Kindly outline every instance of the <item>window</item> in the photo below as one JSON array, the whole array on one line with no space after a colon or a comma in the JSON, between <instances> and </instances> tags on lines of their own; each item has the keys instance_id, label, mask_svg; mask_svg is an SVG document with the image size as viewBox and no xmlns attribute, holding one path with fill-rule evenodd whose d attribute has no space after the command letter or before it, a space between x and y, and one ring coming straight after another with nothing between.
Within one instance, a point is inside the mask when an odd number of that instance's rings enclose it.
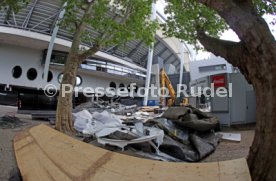
<instances>
[{"instance_id":1,"label":"window","mask_svg":"<svg viewBox=\"0 0 276 181\"><path fill-rule=\"evenodd\" d=\"M65 64L66 60L67 60L68 54L67 52L57 51L53 50L51 57L51 58L50 62L56 64ZM47 50L44 50L43 55L43 63L45 63L47 54Z\"/></svg>"},{"instance_id":2,"label":"window","mask_svg":"<svg viewBox=\"0 0 276 181\"><path fill-rule=\"evenodd\" d=\"M105 67L100 66L96 66L96 70L98 71L107 72L107 68Z\"/></svg>"},{"instance_id":3,"label":"window","mask_svg":"<svg viewBox=\"0 0 276 181\"><path fill-rule=\"evenodd\" d=\"M48 75L47 82L48 82L52 81L53 77L53 73L50 71L48 71ZM42 75L42 79L44 76L44 72Z\"/></svg>"},{"instance_id":4,"label":"window","mask_svg":"<svg viewBox=\"0 0 276 181\"><path fill-rule=\"evenodd\" d=\"M34 68L30 68L27 72L27 78L32 81L33 79L34 81L37 77L37 70Z\"/></svg>"},{"instance_id":5,"label":"window","mask_svg":"<svg viewBox=\"0 0 276 181\"><path fill-rule=\"evenodd\" d=\"M137 93L139 88L137 87L139 86L135 85L133 86L135 93Z\"/></svg>"},{"instance_id":6,"label":"window","mask_svg":"<svg viewBox=\"0 0 276 181\"><path fill-rule=\"evenodd\" d=\"M119 90L122 91L128 91L128 90L123 83L120 83L119 86Z\"/></svg>"},{"instance_id":7,"label":"window","mask_svg":"<svg viewBox=\"0 0 276 181\"><path fill-rule=\"evenodd\" d=\"M204 72L215 71L226 70L226 64L221 64L219 65L215 65L209 66L199 67L199 72Z\"/></svg>"},{"instance_id":8,"label":"window","mask_svg":"<svg viewBox=\"0 0 276 181\"><path fill-rule=\"evenodd\" d=\"M53 74L50 70L48 73L47 83L48 82L52 81L53 77Z\"/></svg>"},{"instance_id":9,"label":"window","mask_svg":"<svg viewBox=\"0 0 276 181\"><path fill-rule=\"evenodd\" d=\"M76 80L76 86L80 86L82 84L82 80L81 76L77 75Z\"/></svg>"},{"instance_id":10,"label":"window","mask_svg":"<svg viewBox=\"0 0 276 181\"><path fill-rule=\"evenodd\" d=\"M62 83L63 75L62 73L58 75L58 82L61 84Z\"/></svg>"},{"instance_id":11,"label":"window","mask_svg":"<svg viewBox=\"0 0 276 181\"><path fill-rule=\"evenodd\" d=\"M12 73L13 77L17 79L18 78L22 75L22 68L19 66L15 66L12 71Z\"/></svg>"},{"instance_id":12,"label":"window","mask_svg":"<svg viewBox=\"0 0 276 181\"><path fill-rule=\"evenodd\" d=\"M77 75L76 78L76 86L80 86L82 84L82 80L81 76ZM61 85L63 77L63 76L62 72L61 75L60 73L58 77L58 81Z\"/></svg>"},{"instance_id":13,"label":"window","mask_svg":"<svg viewBox=\"0 0 276 181\"><path fill-rule=\"evenodd\" d=\"M117 89L116 88L116 83L114 82L110 82L110 83L109 87Z\"/></svg>"},{"instance_id":14,"label":"window","mask_svg":"<svg viewBox=\"0 0 276 181\"><path fill-rule=\"evenodd\" d=\"M130 92L131 86L129 84L127 87L128 92Z\"/></svg>"},{"instance_id":15,"label":"window","mask_svg":"<svg viewBox=\"0 0 276 181\"><path fill-rule=\"evenodd\" d=\"M139 88L138 87L137 85L132 85L132 88L130 84L129 86L128 84L127 89L130 93L131 89L133 90L131 91L135 91L133 92L137 93Z\"/></svg>"}]
</instances>

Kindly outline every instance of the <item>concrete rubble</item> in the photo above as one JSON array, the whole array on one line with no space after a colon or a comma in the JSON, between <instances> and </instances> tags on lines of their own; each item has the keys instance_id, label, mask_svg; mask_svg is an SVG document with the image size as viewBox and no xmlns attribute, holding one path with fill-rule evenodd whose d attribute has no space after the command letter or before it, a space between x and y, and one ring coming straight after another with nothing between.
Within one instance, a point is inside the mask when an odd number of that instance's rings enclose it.
<instances>
[{"instance_id":1,"label":"concrete rubble","mask_svg":"<svg viewBox=\"0 0 276 181\"><path fill-rule=\"evenodd\" d=\"M241 134L239 133L231 133L220 132L216 133L221 135L221 139L223 140L237 142L241 142Z\"/></svg>"},{"instance_id":2,"label":"concrete rubble","mask_svg":"<svg viewBox=\"0 0 276 181\"><path fill-rule=\"evenodd\" d=\"M156 114L158 107L138 107L135 105L127 106L117 103L111 104L104 102L88 102L76 107L73 111L75 129L84 137L87 142L115 151L124 152L135 156L165 161L182 162L197 162L209 155L216 149L221 136L213 131L219 127L219 120L215 117L190 106L182 107L170 107L163 113Z\"/></svg>"},{"instance_id":3,"label":"concrete rubble","mask_svg":"<svg viewBox=\"0 0 276 181\"><path fill-rule=\"evenodd\" d=\"M12 115L13 116L9 115L5 115L1 117L0 118L0 128L5 129L12 129L17 128L23 126L27 124L26 122L22 121L18 118Z\"/></svg>"}]
</instances>

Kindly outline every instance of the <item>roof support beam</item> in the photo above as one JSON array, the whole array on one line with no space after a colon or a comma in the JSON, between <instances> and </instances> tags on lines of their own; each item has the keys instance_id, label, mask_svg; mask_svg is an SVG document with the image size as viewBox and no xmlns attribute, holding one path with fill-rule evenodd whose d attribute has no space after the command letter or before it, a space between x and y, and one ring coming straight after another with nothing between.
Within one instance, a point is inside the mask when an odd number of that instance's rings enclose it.
<instances>
[{"instance_id":1,"label":"roof support beam","mask_svg":"<svg viewBox=\"0 0 276 181\"><path fill-rule=\"evenodd\" d=\"M151 78L152 64L154 52L154 44L153 42L151 46L149 46L148 57L147 66L147 70L145 86L145 91L143 103L144 106L147 106L149 93L149 89ZM156 3L154 0L152 3L152 10L151 21L155 21L156 19L157 8L156 7ZM160 44L160 41L159 42Z\"/></svg>"},{"instance_id":2,"label":"roof support beam","mask_svg":"<svg viewBox=\"0 0 276 181\"><path fill-rule=\"evenodd\" d=\"M108 51L112 54L114 54L116 52L119 47L119 45L115 45L111 50Z\"/></svg>"},{"instance_id":3,"label":"roof support beam","mask_svg":"<svg viewBox=\"0 0 276 181\"><path fill-rule=\"evenodd\" d=\"M37 4L38 0L35 0L34 3L33 3L31 8L22 25L23 28L26 28L28 25L30 19Z\"/></svg>"},{"instance_id":4,"label":"roof support beam","mask_svg":"<svg viewBox=\"0 0 276 181\"><path fill-rule=\"evenodd\" d=\"M172 60L172 64L177 65L175 63L180 61L176 58L173 62Z\"/></svg>"},{"instance_id":5,"label":"roof support beam","mask_svg":"<svg viewBox=\"0 0 276 181\"><path fill-rule=\"evenodd\" d=\"M179 84L182 84L183 80L181 79L183 79L183 75L184 63L184 50L185 46L184 48L184 43L181 43L180 46L180 73Z\"/></svg>"},{"instance_id":6,"label":"roof support beam","mask_svg":"<svg viewBox=\"0 0 276 181\"><path fill-rule=\"evenodd\" d=\"M127 56L128 57L130 57L138 51L140 47L143 43L143 41L141 41L135 46L137 47L132 50L131 51Z\"/></svg>"},{"instance_id":7,"label":"roof support beam","mask_svg":"<svg viewBox=\"0 0 276 181\"><path fill-rule=\"evenodd\" d=\"M15 15L14 11L13 13L12 11L13 19L15 26L17 26L17 23Z\"/></svg>"},{"instance_id":8,"label":"roof support beam","mask_svg":"<svg viewBox=\"0 0 276 181\"><path fill-rule=\"evenodd\" d=\"M161 56L165 51L166 53L167 47L164 47L156 56L157 57Z\"/></svg>"},{"instance_id":9,"label":"roof support beam","mask_svg":"<svg viewBox=\"0 0 276 181\"><path fill-rule=\"evenodd\" d=\"M42 24L46 21L56 16L59 12L55 13L43 20L38 23L31 28L30 30L33 30L38 26Z\"/></svg>"},{"instance_id":10,"label":"roof support beam","mask_svg":"<svg viewBox=\"0 0 276 181\"><path fill-rule=\"evenodd\" d=\"M167 57L165 59L166 63L174 54L172 53Z\"/></svg>"},{"instance_id":11,"label":"roof support beam","mask_svg":"<svg viewBox=\"0 0 276 181\"><path fill-rule=\"evenodd\" d=\"M167 59L166 63L170 63L169 64L175 61L175 58L176 57L172 56L168 59Z\"/></svg>"},{"instance_id":12,"label":"roof support beam","mask_svg":"<svg viewBox=\"0 0 276 181\"><path fill-rule=\"evenodd\" d=\"M54 47L55 41L59 28L59 22L64 16L65 12L65 8L67 5L66 1L63 6L63 10L60 12L58 20L56 23L55 27L53 31L52 35L48 48L45 62L43 76L43 81L45 84L46 86L48 79L48 75L50 63L51 58L53 49Z\"/></svg>"},{"instance_id":13,"label":"roof support beam","mask_svg":"<svg viewBox=\"0 0 276 181\"><path fill-rule=\"evenodd\" d=\"M139 60L143 60L142 61L146 59L148 55L148 52ZM154 45L154 47L157 47L161 42L158 40Z\"/></svg>"},{"instance_id":14,"label":"roof support beam","mask_svg":"<svg viewBox=\"0 0 276 181\"><path fill-rule=\"evenodd\" d=\"M112 50L118 46L119 45L114 45L112 46L106 50L104 51L107 53L108 53Z\"/></svg>"},{"instance_id":15,"label":"roof support beam","mask_svg":"<svg viewBox=\"0 0 276 181\"><path fill-rule=\"evenodd\" d=\"M175 67L179 67L180 63L177 63L173 65L177 66Z\"/></svg>"}]
</instances>

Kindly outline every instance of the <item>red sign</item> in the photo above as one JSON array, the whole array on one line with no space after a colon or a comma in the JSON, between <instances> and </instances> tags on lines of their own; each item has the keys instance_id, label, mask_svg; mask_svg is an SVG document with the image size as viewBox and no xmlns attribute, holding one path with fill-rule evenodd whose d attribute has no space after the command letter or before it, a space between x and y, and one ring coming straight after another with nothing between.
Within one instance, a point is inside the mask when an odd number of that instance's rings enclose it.
<instances>
[{"instance_id":1,"label":"red sign","mask_svg":"<svg viewBox=\"0 0 276 181\"><path fill-rule=\"evenodd\" d=\"M220 87L226 87L226 79L225 75L214 75L211 77L212 83L213 83L215 88Z\"/></svg>"}]
</instances>

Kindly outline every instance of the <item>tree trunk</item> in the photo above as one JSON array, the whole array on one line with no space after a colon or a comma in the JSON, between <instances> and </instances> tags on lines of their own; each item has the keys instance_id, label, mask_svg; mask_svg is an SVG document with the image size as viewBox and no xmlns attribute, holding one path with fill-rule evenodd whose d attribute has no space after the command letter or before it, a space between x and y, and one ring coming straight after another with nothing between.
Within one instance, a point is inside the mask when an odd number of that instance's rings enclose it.
<instances>
[{"instance_id":1,"label":"tree trunk","mask_svg":"<svg viewBox=\"0 0 276 181\"><path fill-rule=\"evenodd\" d=\"M276 180L276 100L273 95L276 95L276 48L274 42L260 44L260 48L255 49L254 53L250 53L243 44L243 42L239 43L235 43L216 39L208 36L203 33L199 33L199 39L206 49L218 56L224 57L228 62L239 68L248 81L253 84L256 96L256 115L257 113L256 122L256 128L254 140L249 152L248 163L253 180L256 181L270 180L272 181ZM267 51L261 51L269 48Z\"/></svg>"},{"instance_id":2,"label":"tree trunk","mask_svg":"<svg viewBox=\"0 0 276 181\"><path fill-rule=\"evenodd\" d=\"M246 78L253 86L255 91L257 104L256 115L256 127L254 140L249 152L248 163L253 181L271 180L272 181L276 180L276 100L273 95L276 95L276 45L275 40L266 23L262 18L258 16L252 5L252 1L245 1L223 0L218 1L214 0L197 0L201 3L217 11L218 13L238 35L241 41L238 43L227 41L225 41L210 37L202 31L198 31L198 38L205 48L216 55L224 58L234 66L238 67Z\"/></svg>"},{"instance_id":3,"label":"tree trunk","mask_svg":"<svg viewBox=\"0 0 276 181\"><path fill-rule=\"evenodd\" d=\"M276 181L276 100L274 97L276 94L276 70L270 72L266 72L268 77L273 78L269 80L265 79L262 80L258 79L253 79L252 82L254 86L256 94L257 114L257 123L255 133L255 137L249 153L248 162L251 173L253 180L258 181L268 180L272 181Z\"/></svg>"},{"instance_id":4,"label":"tree trunk","mask_svg":"<svg viewBox=\"0 0 276 181\"><path fill-rule=\"evenodd\" d=\"M73 107L72 103L73 91L69 93L64 94L61 87L68 85L72 86L72 90L74 90L76 82L76 75L79 67L83 60L92 55L98 51L98 46L91 47L90 49L82 54L79 54L79 47L81 43L81 37L85 29L86 25L85 21L89 18L92 8L94 1L89 2L79 23L76 23L76 29L73 40L67 60L65 64L62 81L61 83L58 101L56 113L56 129L67 134L72 134L76 132L73 127L72 112L72 107Z\"/></svg>"},{"instance_id":5,"label":"tree trunk","mask_svg":"<svg viewBox=\"0 0 276 181\"><path fill-rule=\"evenodd\" d=\"M73 125L72 116L72 107L73 107L72 103L73 91L69 93L64 94L63 90L62 92L62 87L64 86L68 92L69 87L66 85L70 85L73 89L75 87L77 71L81 61L79 61L78 56L79 55L75 55L69 54L69 56L65 65L65 70L64 68L62 83L61 83L59 96L57 108L56 121L56 129L65 133L66 133L70 134L75 132L72 123Z\"/></svg>"}]
</instances>

